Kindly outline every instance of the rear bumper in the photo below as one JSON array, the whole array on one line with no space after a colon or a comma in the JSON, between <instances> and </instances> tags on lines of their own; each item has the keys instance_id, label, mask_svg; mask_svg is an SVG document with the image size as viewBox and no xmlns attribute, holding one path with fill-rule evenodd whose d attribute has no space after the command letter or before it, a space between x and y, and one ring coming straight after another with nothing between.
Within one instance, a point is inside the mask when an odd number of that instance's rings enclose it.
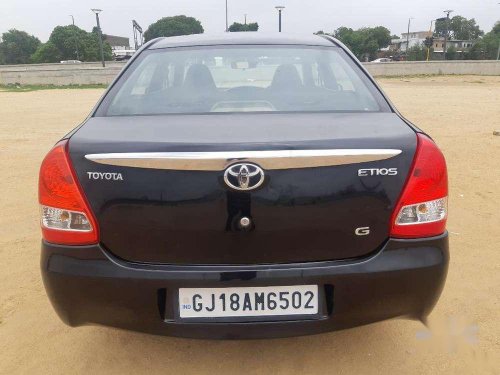
<instances>
[{"instance_id":1,"label":"rear bumper","mask_svg":"<svg viewBox=\"0 0 500 375\"><path fill-rule=\"evenodd\" d=\"M42 243L41 269L46 290L57 313L66 324L73 326L97 324L163 335L202 338L263 338L307 335L352 327L392 318L425 319L437 301L445 282L449 258L447 233L438 237L416 240L389 240L382 250L373 256L363 260L344 262L327 262L303 264L260 266L153 266L126 263L112 257L99 246L71 247ZM184 322L177 318L177 292L179 287L218 287L287 285L318 284L323 292L323 314L319 319L311 320L239 323Z\"/></svg>"}]
</instances>

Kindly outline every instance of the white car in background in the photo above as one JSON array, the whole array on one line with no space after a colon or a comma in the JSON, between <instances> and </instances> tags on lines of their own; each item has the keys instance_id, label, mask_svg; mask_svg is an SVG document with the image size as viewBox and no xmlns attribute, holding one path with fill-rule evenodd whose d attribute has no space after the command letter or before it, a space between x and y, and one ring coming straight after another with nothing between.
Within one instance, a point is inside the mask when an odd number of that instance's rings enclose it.
<instances>
[{"instance_id":1,"label":"white car in background","mask_svg":"<svg viewBox=\"0 0 500 375\"><path fill-rule=\"evenodd\" d=\"M379 58L377 59L376 59L370 62L378 63L381 63L392 62L392 59L388 58Z\"/></svg>"}]
</instances>

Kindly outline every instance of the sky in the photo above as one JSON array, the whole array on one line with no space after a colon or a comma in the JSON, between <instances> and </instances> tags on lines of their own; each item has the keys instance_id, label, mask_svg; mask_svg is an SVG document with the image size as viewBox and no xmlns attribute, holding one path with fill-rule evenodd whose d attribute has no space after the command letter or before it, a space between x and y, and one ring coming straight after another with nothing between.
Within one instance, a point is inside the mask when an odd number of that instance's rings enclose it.
<instances>
[{"instance_id":1,"label":"sky","mask_svg":"<svg viewBox=\"0 0 500 375\"><path fill-rule=\"evenodd\" d=\"M500 0L339 0L228 0L229 22L243 22L246 13L249 22L258 22L261 31L277 31L278 17L275 5L282 5L286 7L283 13L283 32L310 33L320 30L331 32L341 26L354 28L380 26L385 26L394 34L399 35L407 30L408 20L411 16L411 30L415 31L428 30L432 19L443 17L445 8L454 10L453 14L475 19L482 29L488 32L500 18ZM95 25L95 17L90 8L99 8L103 10L100 16L103 33L129 37L132 45L132 19L136 20L144 29L161 17L178 15L182 14L195 17L201 21L206 33L219 33L225 30L225 0L78 0L0 0L0 34L12 28L27 31L45 42L56 25L66 25L71 23L70 14L74 16L76 25L88 31Z\"/></svg>"}]
</instances>

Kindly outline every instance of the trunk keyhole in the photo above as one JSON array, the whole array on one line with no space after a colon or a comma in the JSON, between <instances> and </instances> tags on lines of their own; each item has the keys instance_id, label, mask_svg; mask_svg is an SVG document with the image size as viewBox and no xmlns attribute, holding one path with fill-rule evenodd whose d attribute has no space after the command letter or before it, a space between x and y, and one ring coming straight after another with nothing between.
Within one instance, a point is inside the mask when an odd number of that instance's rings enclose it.
<instances>
[{"instance_id":1,"label":"trunk keyhole","mask_svg":"<svg viewBox=\"0 0 500 375\"><path fill-rule=\"evenodd\" d=\"M248 231L252 228L253 224L251 219L245 216L243 217L241 217L238 224L241 230L244 231Z\"/></svg>"},{"instance_id":2,"label":"trunk keyhole","mask_svg":"<svg viewBox=\"0 0 500 375\"><path fill-rule=\"evenodd\" d=\"M226 224L226 231L237 232L247 232L252 231L255 227L254 223L251 217L251 196L249 193L235 192L226 192L227 200L227 210L228 216Z\"/></svg>"}]
</instances>

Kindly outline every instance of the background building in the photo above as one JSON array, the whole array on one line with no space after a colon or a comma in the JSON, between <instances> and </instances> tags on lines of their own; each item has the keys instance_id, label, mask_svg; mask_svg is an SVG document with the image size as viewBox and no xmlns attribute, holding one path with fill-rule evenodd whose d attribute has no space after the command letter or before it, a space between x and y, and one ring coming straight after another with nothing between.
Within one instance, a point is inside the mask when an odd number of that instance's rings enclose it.
<instances>
[{"instance_id":1,"label":"background building","mask_svg":"<svg viewBox=\"0 0 500 375\"><path fill-rule=\"evenodd\" d=\"M407 41L408 43L408 49L413 47L422 45L427 37L432 36L432 32L428 31L415 31L417 32L403 33L402 34L401 38L397 39L392 39L391 42L390 50L396 51L400 51L405 52L407 49Z\"/></svg>"},{"instance_id":2,"label":"background building","mask_svg":"<svg viewBox=\"0 0 500 375\"><path fill-rule=\"evenodd\" d=\"M103 37L105 41L109 43L113 51L116 50L122 50L129 49L130 47L129 38L125 37L117 36L106 34L104 34Z\"/></svg>"},{"instance_id":3,"label":"background building","mask_svg":"<svg viewBox=\"0 0 500 375\"><path fill-rule=\"evenodd\" d=\"M472 46L474 45L475 41L473 40L457 40L449 39L447 42L447 51L451 48L455 49L457 53L463 53L469 51ZM444 37L439 37L434 39L433 48L433 52L436 54L443 54L444 50Z\"/></svg>"},{"instance_id":4,"label":"background building","mask_svg":"<svg viewBox=\"0 0 500 375\"><path fill-rule=\"evenodd\" d=\"M125 37L104 34L103 36L105 41L109 43L112 49L113 57L114 55L115 60L127 60L135 53L135 49L130 46L129 38Z\"/></svg>"}]
</instances>

